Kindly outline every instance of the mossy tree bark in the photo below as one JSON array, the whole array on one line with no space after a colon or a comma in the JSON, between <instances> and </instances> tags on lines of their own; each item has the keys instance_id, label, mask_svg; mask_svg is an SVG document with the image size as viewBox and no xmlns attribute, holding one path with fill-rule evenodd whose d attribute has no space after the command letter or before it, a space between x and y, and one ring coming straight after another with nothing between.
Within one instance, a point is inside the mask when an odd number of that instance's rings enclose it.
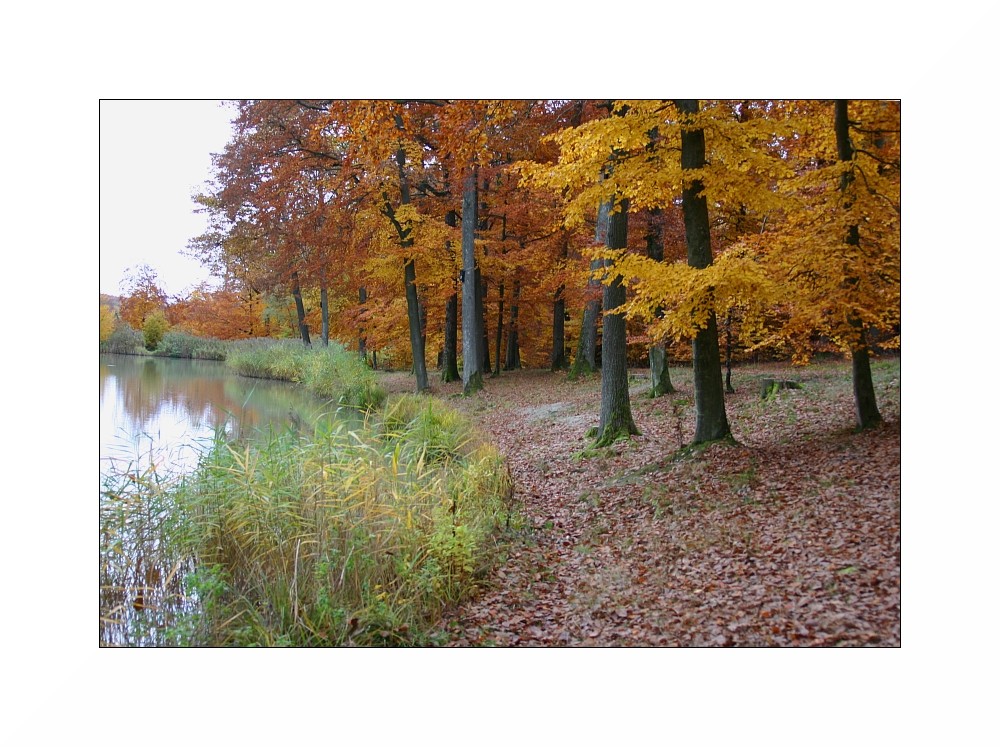
<instances>
[{"instance_id":1,"label":"mossy tree bark","mask_svg":"<svg viewBox=\"0 0 1000 747\"><path fill-rule=\"evenodd\" d=\"M859 429L866 429L874 427L882 421L878 408L872 379L866 330L860 319L854 315L850 315L848 322L854 334L850 344L852 356L852 376L855 406L856 422ZM839 160L850 161L854 160L855 152L850 139L850 126L847 100L837 100L835 104L835 128ZM855 247L860 246L860 234L857 224L849 227L846 243ZM845 172L841 178L840 189L846 196L853 178L851 172ZM857 278L849 278L846 282L849 286L858 284ZM844 207L850 206L848 201Z\"/></svg>"},{"instance_id":2,"label":"mossy tree bark","mask_svg":"<svg viewBox=\"0 0 1000 747\"><path fill-rule=\"evenodd\" d=\"M604 286L603 297L603 311L601 413L596 445L601 446L607 445L620 438L638 434L631 411L628 386L626 325L623 314L614 312L626 301L626 291L620 276L616 275L611 283ZM625 249L627 244L628 200L621 200L619 209L609 216L606 244L610 249Z\"/></svg>"},{"instance_id":3,"label":"mossy tree bark","mask_svg":"<svg viewBox=\"0 0 1000 747\"><path fill-rule=\"evenodd\" d=\"M705 327L698 330L693 343L693 367L695 396L696 424L693 444L723 439L731 435L725 408L716 314L711 310ZM708 267L713 261L710 237L709 215L702 180L696 178L685 180L682 196L682 201L689 266L701 269ZM703 129L689 126L681 132L681 170L702 169L705 165L705 138ZM697 114L699 107L697 100L676 100L676 105L682 116Z\"/></svg>"}]
</instances>

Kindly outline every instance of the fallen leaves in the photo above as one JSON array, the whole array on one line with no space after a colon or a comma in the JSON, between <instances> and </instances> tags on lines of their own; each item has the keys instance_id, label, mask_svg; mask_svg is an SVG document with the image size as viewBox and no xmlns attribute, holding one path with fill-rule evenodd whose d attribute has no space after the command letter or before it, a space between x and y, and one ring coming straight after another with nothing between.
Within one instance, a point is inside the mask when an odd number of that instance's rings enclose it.
<instances>
[{"instance_id":1,"label":"fallen leaves","mask_svg":"<svg viewBox=\"0 0 1000 747\"><path fill-rule=\"evenodd\" d=\"M599 411L599 378L573 383L543 371L505 373L474 398L452 400L469 411L509 458L527 527L480 595L447 615L440 626L456 646L900 646L900 446L898 373L887 372L879 393L885 425L874 431L854 434L849 364L826 364L807 369L802 391L781 392L775 400L761 403L751 378L756 375L788 376L782 368L741 369L727 404L738 446L715 444L699 451L683 450L677 434L693 433L689 368L670 371L680 394L649 400L633 390L633 415L643 435L591 453L584 435Z\"/></svg>"}]
</instances>

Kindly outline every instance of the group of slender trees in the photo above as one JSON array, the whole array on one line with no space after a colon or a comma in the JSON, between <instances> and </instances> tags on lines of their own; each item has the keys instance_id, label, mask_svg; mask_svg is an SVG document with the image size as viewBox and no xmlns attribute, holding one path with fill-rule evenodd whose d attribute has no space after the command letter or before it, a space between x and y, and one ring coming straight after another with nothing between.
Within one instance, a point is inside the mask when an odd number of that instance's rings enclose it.
<instances>
[{"instance_id":1,"label":"group of slender trees","mask_svg":"<svg viewBox=\"0 0 1000 747\"><path fill-rule=\"evenodd\" d=\"M417 391L428 388L427 353L435 354L444 380L461 378L468 393L484 385L484 375L527 363L580 372L602 368L601 442L636 432L629 405L627 365L639 345L649 351L654 395L671 391L667 352L688 344L694 368L697 443L729 435L720 349L763 350L805 361L817 345L837 345L852 356L858 427L868 427L880 421L871 380L868 343L873 332L884 346L898 345L900 304L900 106L894 101L503 100L258 100L234 102L234 135L223 153L215 155L215 180L195 199L213 226L188 247L223 281L220 291L253 300L277 292L293 300L297 330L307 346L317 321L322 342L332 337L413 367Z\"/></svg>"}]
</instances>

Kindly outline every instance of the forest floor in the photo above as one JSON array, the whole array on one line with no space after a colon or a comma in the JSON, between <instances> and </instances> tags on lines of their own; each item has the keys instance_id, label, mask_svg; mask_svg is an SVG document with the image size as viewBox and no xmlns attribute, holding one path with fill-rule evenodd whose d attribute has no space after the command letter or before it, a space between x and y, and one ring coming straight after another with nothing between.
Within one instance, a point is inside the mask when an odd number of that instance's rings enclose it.
<instances>
[{"instance_id":1,"label":"forest floor","mask_svg":"<svg viewBox=\"0 0 1000 747\"><path fill-rule=\"evenodd\" d=\"M746 366L733 370L735 394L727 395L727 413L737 445L716 444L700 449L685 448L694 435L693 385L689 366L670 369L677 393L650 400L648 371L634 369L630 378L633 417L642 435L596 450L585 432L599 423L600 375L576 382L546 371L504 372L473 397L461 397L461 383L434 383L431 392L470 414L510 461L525 526L503 545L501 560L485 581L481 593L443 617L437 637L444 646L900 646L900 550L901 456L899 359L873 363L876 393L884 424L869 432L855 433L849 363L821 363L798 369L774 365ZM781 391L767 401L760 398L759 380L766 376L800 381L804 389ZM382 376L390 391L412 391L412 377L396 373Z\"/></svg>"}]
</instances>

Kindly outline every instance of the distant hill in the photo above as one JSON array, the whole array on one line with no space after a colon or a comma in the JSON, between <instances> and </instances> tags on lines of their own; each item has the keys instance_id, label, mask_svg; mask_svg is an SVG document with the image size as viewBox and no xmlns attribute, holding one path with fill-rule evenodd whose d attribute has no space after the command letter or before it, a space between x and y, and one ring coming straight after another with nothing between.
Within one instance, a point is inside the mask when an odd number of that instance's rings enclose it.
<instances>
[{"instance_id":1,"label":"distant hill","mask_svg":"<svg viewBox=\"0 0 1000 747\"><path fill-rule=\"evenodd\" d=\"M117 311L119 309L121 300L120 297L102 293L100 293L100 305L108 305L113 311Z\"/></svg>"}]
</instances>

